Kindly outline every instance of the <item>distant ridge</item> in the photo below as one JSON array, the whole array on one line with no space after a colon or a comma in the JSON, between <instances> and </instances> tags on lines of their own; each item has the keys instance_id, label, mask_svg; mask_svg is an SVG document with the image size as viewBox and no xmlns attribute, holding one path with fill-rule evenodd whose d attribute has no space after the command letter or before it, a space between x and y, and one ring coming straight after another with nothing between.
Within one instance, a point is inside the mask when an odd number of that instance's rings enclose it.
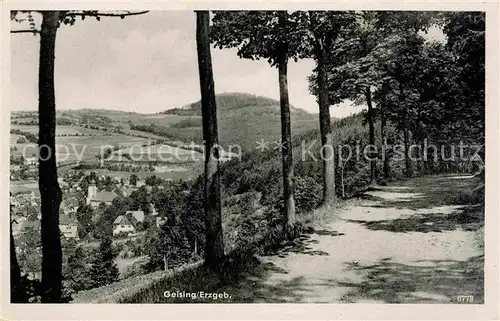
<instances>
[{"instance_id":1,"label":"distant ridge","mask_svg":"<svg viewBox=\"0 0 500 321\"><path fill-rule=\"evenodd\" d=\"M278 100L262 96L247 93L231 92L226 93L221 93L216 95L217 110L223 112L229 110L234 110L242 108L254 106L257 107L273 107L281 105ZM201 116L201 100L185 105L179 108L170 109L160 112L160 114L171 114L183 116ZM292 113L299 113L310 114L307 111L291 106Z\"/></svg>"}]
</instances>

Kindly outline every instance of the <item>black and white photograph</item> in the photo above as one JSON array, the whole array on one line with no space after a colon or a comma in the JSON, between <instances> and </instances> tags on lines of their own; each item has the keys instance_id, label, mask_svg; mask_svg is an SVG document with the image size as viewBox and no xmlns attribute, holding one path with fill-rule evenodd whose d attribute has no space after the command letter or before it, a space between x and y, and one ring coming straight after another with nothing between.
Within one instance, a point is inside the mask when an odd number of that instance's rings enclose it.
<instances>
[{"instance_id":1,"label":"black and white photograph","mask_svg":"<svg viewBox=\"0 0 500 321\"><path fill-rule=\"evenodd\" d=\"M23 10L10 10L10 106L8 110L10 137L8 174L10 207L10 247L10 281L10 304L61 303L65 304L126 303L192 304L237 303L428 304L485 305L485 221L496 209L485 211L485 181L492 162L486 170L486 142L485 11L383 10L310 10L306 7L301 10ZM498 233L498 227L492 225L488 233Z\"/></svg>"}]
</instances>

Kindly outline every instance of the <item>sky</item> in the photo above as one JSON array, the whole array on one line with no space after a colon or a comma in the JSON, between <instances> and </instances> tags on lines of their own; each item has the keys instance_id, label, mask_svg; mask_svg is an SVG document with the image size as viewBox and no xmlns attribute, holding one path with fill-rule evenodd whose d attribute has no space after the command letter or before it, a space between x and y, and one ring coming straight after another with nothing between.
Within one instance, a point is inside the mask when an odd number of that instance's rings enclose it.
<instances>
[{"instance_id":1,"label":"sky","mask_svg":"<svg viewBox=\"0 0 500 321\"><path fill-rule=\"evenodd\" d=\"M195 14L190 11L157 11L138 16L131 16L124 19L114 18L102 18L100 22L90 18L76 22L74 26L62 26L58 32L56 42L56 62L55 71L56 105L58 110L87 108L96 109L114 109L131 112L154 113L188 104L199 100L200 96L195 37ZM216 93L233 92L244 92L279 99L278 77L277 70L269 66L265 60L255 61L238 58L235 49L212 49L212 55ZM11 34L11 88L12 110L36 110L38 98L37 78L38 66L39 37L29 34ZM316 114L318 108L314 97L309 93L307 79L314 67L314 60L305 59L298 62L291 61L288 68L289 96L291 105ZM358 111L363 107L354 107L349 102L331 108L332 117L345 117ZM12 29L23 28L19 24L12 22Z\"/></svg>"}]
</instances>

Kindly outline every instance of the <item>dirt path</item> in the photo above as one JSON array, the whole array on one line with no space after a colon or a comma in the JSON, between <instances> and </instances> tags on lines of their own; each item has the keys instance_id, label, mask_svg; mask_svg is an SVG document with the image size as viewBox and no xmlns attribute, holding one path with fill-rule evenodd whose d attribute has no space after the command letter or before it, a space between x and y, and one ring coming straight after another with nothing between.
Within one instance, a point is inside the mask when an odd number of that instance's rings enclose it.
<instances>
[{"instance_id":1,"label":"dirt path","mask_svg":"<svg viewBox=\"0 0 500 321\"><path fill-rule=\"evenodd\" d=\"M458 191L470 188L474 184L470 176L435 176L416 179L364 193L362 198L339 212L336 221L325 224L314 233L306 236L272 256L261 257L263 263L258 271L240 283L235 297L236 301L253 302L263 302L350 303L354 302L375 303L456 303L461 299L456 296L474 296L474 304L483 302L483 283L482 208L477 206L467 206L451 205L449 196Z\"/></svg>"}]
</instances>

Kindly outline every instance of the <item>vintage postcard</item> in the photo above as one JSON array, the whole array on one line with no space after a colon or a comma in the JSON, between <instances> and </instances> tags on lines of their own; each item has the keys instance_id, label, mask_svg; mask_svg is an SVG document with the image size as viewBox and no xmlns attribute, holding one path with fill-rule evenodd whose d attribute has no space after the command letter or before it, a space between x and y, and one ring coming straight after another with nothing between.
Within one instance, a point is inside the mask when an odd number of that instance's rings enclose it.
<instances>
[{"instance_id":1,"label":"vintage postcard","mask_svg":"<svg viewBox=\"0 0 500 321\"><path fill-rule=\"evenodd\" d=\"M141 2L137 3L38 2L2 2L2 235L2 317L7 320L74 319L441 319L493 320L499 318L498 229L498 70L498 2L432 2L278 3Z\"/></svg>"}]
</instances>

